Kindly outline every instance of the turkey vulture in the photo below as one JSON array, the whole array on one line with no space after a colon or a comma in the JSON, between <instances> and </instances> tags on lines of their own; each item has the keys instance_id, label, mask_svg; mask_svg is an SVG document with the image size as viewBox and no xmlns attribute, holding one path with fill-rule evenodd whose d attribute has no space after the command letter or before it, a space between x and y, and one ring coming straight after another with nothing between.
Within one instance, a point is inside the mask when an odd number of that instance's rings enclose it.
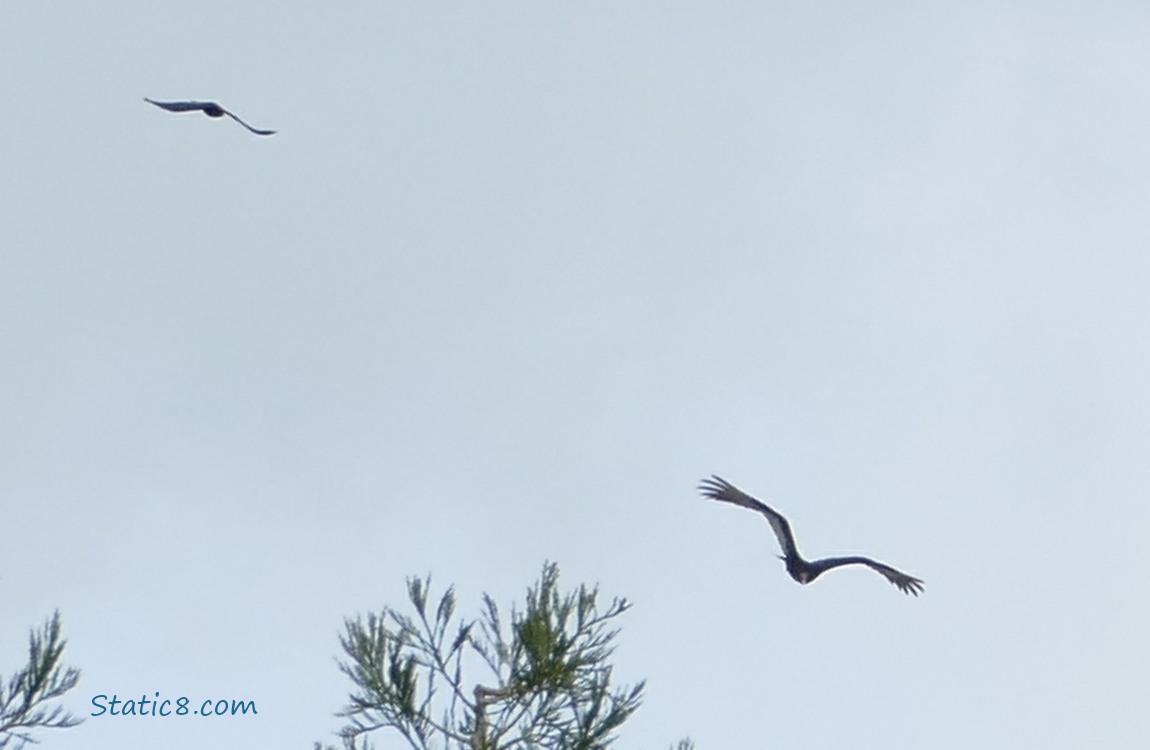
<instances>
[{"instance_id":1,"label":"turkey vulture","mask_svg":"<svg viewBox=\"0 0 1150 750\"><path fill-rule=\"evenodd\" d=\"M263 136L269 136L275 134L275 130L261 130L252 127L238 117L215 102L184 101L174 102L165 102L155 101L145 97L145 101L169 111L176 112L201 111L208 116L214 118L228 116L255 134Z\"/></svg>"},{"instance_id":2,"label":"turkey vulture","mask_svg":"<svg viewBox=\"0 0 1150 750\"><path fill-rule=\"evenodd\" d=\"M838 557L807 561L800 555L788 521L779 513L736 487L720 477L714 475L709 479L703 479L698 488L704 496L714 500L730 503L758 511L767 518L784 553L780 558L785 561L787 571L794 580L801 584L808 584L826 571L836 567L853 564L864 564L879 573L905 593L917 596L923 589L923 581L867 557L857 556Z\"/></svg>"}]
</instances>

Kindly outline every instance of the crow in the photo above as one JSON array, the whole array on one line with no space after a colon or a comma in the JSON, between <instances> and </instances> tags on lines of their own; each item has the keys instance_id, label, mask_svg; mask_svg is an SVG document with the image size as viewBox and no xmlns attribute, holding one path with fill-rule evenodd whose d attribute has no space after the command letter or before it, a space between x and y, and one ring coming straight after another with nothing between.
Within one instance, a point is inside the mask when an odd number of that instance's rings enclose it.
<instances>
[{"instance_id":1,"label":"crow","mask_svg":"<svg viewBox=\"0 0 1150 750\"><path fill-rule=\"evenodd\" d=\"M275 134L275 130L261 130L252 127L231 112L214 102L189 101L167 102L156 101L145 97L145 101L169 111L176 112L199 111L212 118L219 118L226 115L257 135L268 136Z\"/></svg>"},{"instance_id":2,"label":"crow","mask_svg":"<svg viewBox=\"0 0 1150 750\"><path fill-rule=\"evenodd\" d=\"M788 574L800 584L808 584L828 570L841 566L855 564L865 565L879 573L903 592L917 596L923 589L923 581L870 558L859 556L838 557L807 561L799 553L788 521L778 512L716 475L702 481L698 488L705 497L758 511L767 518L778 540L784 554L778 557L784 560Z\"/></svg>"}]
</instances>

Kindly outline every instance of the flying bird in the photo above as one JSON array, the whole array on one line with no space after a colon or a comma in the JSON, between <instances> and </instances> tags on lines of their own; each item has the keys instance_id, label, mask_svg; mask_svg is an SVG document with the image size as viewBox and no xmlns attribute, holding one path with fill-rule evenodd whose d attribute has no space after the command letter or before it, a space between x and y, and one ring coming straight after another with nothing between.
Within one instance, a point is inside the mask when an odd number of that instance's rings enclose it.
<instances>
[{"instance_id":1,"label":"flying bird","mask_svg":"<svg viewBox=\"0 0 1150 750\"><path fill-rule=\"evenodd\" d=\"M275 134L275 130L261 130L252 127L231 112L214 102L189 101L167 102L156 101L145 97L145 101L169 111L176 112L199 111L212 118L229 117L255 134L263 136L269 136Z\"/></svg>"},{"instance_id":2,"label":"flying bird","mask_svg":"<svg viewBox=\"0 0 1150 750\"><path fill-rule=\"evenodd\" d=\"M778 540L784 554L779 557L785 562L787 571L794 580L803 585L810 583L827 570L846 565L859 564L867 566L879 573L903 592L917 596L923 589L923 581L884 564L862 556L837 557L808 561L800 555L788 521L778 512L716 475L702 481L698 488L705 497L758 511L767 518Z\"/></svg>"}]
</instances>

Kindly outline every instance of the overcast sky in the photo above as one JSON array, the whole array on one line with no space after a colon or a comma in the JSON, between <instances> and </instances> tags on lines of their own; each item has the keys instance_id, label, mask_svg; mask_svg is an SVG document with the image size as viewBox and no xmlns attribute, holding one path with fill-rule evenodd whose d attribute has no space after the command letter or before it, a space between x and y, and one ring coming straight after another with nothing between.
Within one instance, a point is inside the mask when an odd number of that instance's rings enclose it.
<instances>
[{"instance_id":1,"label":"overcast sky","mask_svg":"<svg viewBox=\"0 0 1150 750\"><path fill-rule=\"evenodd\" d=\"M662 748L689 734L704 748L1047 749L1132 746L1147 736L1150 441L1150 219L1150 7L1144 3L506 2L139 2L0 4L0 589L0 674L24 663L27 633L59 607L82 680L64 703L85 716L95 694L255 700L259 716L223 720L90 718L77 729L39 735L48 749L304 747L331 737L351 686L335 665L342 619L404 602L404 577L425 573L458 586L461 614L478 615L482 591L509 605L552 559L570 586L587 581L635 603L621 623L617 677L649 684L647 703L623 732L619 748ZM917 600L862 567L833 572L805 588L788 579L762 517L700 498L695 484L716 472L788 514L805 554L867 553L927 581ZM232 121L159 111L144 98L217 100L274 138L255 137ZM404 746L381 732L379 748Z\"/></svg>"}]
</instances>

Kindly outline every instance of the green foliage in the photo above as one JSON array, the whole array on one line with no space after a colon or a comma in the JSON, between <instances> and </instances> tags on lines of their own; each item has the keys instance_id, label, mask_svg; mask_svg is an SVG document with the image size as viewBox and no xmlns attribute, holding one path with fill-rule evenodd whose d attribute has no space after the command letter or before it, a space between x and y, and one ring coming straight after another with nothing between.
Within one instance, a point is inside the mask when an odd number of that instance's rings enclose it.
<instances>
[{"instance_id":1,"label":"green foliage","mask_svg":"<svg viewBox=\"0 0 1150 750\"><path fill-rule=\"evenodd\" d=\"M6 683L0 676L0 750L18 750L28 743L35 741L29 731L39 728L69 728L82 722L58 705L49 708L46 704L75 687L80 677L80 671L73 668L61 669L61 658L67 642L62 636L59 612L55 612L40 632L33 630L30 636L28 664L12 676Z\"/></svg>"},{"instance_id":2,"label":"green foliage","mask_svg":"<svg viewBox=\"0 0 1150 750\"><path fill-rule=\"evenodd\" d=\"M342 715L351 721L343 732L345 748L367 747L366 734L385 727L396 730L415 750L544 750L600 750L610 746L620 726L641 706L644 685L613 687L610 660L618 631L609 626L631 606L619 597L600 610L597 589L580 588L566 594L559 589L557 565L546 563L539 581L528 590L523 608L513 607L506 625L494 600L485 594L483 614L476 620L456 621L454 589L448 587L434 607L429 607L430 579L408 579L408 596L416 614L409 616L387 607L379 614L346 621L341 643L348 660L339 666L357 687ZM481 676L465 682L464 670Z\"/></svg>"}]
</instances>

